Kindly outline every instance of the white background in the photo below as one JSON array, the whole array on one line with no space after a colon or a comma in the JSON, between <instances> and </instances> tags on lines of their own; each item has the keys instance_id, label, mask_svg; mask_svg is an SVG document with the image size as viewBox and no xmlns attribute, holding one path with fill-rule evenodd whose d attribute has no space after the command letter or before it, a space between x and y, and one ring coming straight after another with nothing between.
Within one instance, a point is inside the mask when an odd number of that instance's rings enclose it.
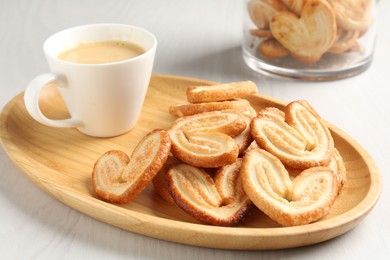
<instances>
[{"instance_id":1,"label":"white background","mask_svg":"<svg viewBox=\"0 0 390 260\"><path fill-rule=\"evenodd\" d=\"M271 78L256 74L246 67L241 57L241 27L243 4L240 0L213 0L191 1L169 0L162 1L142 0L125 1L87 0L52 1L48 0L0 0L0 109L25 88L26 84L35 76L48 70L41 48L44 40L53 33L62 29L83 24L107 22L124 23L140 26L154 33L159 41L154 69L155 73L194 77L221 82L252 80L257 84L261 93L286 101L306 99L314 106L321 116L347 133L364 147L375 160L382 174L383 188L380 200L371 213L355 228L346 234L327 242L302 248L274 251L235 251L201 248L168 242L136 234L99 222L68 207L42 191L29 181L0 148L0 259L171 259L274 259L285 258L308 259L383 259L390 254L390 190L390 104L390 30L389 1L381 1L378 19L379 29L373 65L365 72L357 76L339 81L325 82L305 82Z\"/></svg>"}]
</instances>

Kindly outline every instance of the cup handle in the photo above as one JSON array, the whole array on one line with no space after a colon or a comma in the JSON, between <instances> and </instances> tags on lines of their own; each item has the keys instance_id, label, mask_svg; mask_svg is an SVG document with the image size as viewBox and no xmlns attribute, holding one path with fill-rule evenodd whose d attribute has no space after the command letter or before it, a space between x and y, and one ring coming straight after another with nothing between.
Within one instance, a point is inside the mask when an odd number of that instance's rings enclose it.
<instances>
[{"instance_id":1,"label":"cup handle","mask_svg":"<svg viewBox=\"0 0 390 260\"><path fill-rule=\"evenodd\" d=\"M36 77L30 82L25 91L24 96L24 101L26 108L28 112L34 119L42 124L53 127L79 127L84 125L80 120L73 118L57 120L50 119L45 116L41 111L39 107L39 96L42 89L49 83L56 82L61 86L64 81L63 76L53 73L46 73L40 75Z\"/></svg>"}]
</instances>

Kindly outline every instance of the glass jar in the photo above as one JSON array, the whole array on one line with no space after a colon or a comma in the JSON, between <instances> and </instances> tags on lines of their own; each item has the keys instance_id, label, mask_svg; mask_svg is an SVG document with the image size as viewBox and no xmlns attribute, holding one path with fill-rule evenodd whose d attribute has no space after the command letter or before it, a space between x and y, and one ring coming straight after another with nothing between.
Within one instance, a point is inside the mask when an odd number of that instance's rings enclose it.
<instances>
[{"instance_id":1,"label":"glass jar","mask_svg":"<svg viewBox=\"0 0 390 260\"><path fill-rule=\"evenodd\" d=\"M244 61L252 69L258 72L308 80L330 80L352 76L365 71L370 65L373 57L376 32L376 22L375 15L378 1L374 0L245 0L242 49Z\"/></svg>"}]
</instances>

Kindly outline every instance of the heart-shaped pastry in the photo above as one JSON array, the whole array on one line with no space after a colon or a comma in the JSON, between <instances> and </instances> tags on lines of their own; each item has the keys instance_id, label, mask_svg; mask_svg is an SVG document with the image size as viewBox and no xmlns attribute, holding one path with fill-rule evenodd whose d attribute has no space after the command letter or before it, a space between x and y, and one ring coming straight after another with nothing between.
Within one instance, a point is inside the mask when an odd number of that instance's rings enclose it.
<instances>
[{"instance_id":1,"label":"heart-shaped pastry","mask_svg":"<svg viewBox=\"0 0 390 260\"><path fill-rule=\"evenodd\" d=\"M180 118L176 120L168 131L172 142L172 152L174 156L184 162L194 166L206 168L214 168L229 164L235 161L238 156L238 148L233 138L242 132L246 128L246 124L241 114L231 111L213 111Z\"/></svg>"},{"instance_id":2,"label":"heart-shaped pastry","mask_svg":"<svg viewBox=\"0 0 390 260\"><path fill-rule=\"evenodd\" d=\"M291 12L283 11L273 16L270 26L273 35L284 47L288 49L293 57L298 60L305 63L313 63L319 60L326 51L332 46L334 41L336 38L337 28L335 15L333 10L326 0L309 0L304 4L300 17Z\"/></svg>"},{"instance_id":3,"label":"heart-shaped pastry","mask_svg":"<svg viewBox=\"0 0 390 260\"><path fill-rule=\"evenodd\" d=\"M276 40L273 38L269 39L267 39L263 41L259 44L259 52L263 55L269 58L283 58L288 56L289 55L289 51L282 45Z\"/></svg>"},{"instance_id":4,"label":"heart-shaped pastry","mask_svg":"<svg viewBox=\"0 0 390 260\"><path fill-rule=\"evenodd\" d=\"M246 99L235 99L233 100L223 101L211 102L199 103L195 103L177 104L170 106L169 110L170 114L177 117L188 116L206 112L226 110L233 110L241 112L245 112L249 114L256 114L253 108L250 104Z\"/></svg>"},{"instance_id":5,"label":"heart-shaped pastry","mask_svg":"<svg viewBox=\"0 0 390 260\"><path fill-rule=\"evenodd\" d=\"M172 167L168 174L169 182L169 191L177 205L197 220L207 224L222 226L231 226L235 225L242 220L252 203L243 190L240 176L241 158L234 163L223 167L217 171L213 179L203 170L187 164L177 164Z\"/></svg>"},{"instance_id":6,"label":"heart-shaped pastry","mask_svg":"<svg viewBox=\"0 0 390 260\"><path fill-rule=\"evenodd\" d=\"M347 173L344 161L338 150L335 148L333 152L332 157L330 162L326 167L330 168L336 174L339 192L341 191L347 181L347 177L346 173ZM288 172L291 178L294 178L300 174L302 170L289 167L285 167ZM250 145L245 152L246 153L254 149L262 149L257 145L256 141L253 141Z\"/></svg>"},{"instance_id":7,"label":"heart-shaped pastry","mask_svg":"<svg viewBox=\"0 0 390 260\"><path fill-rule=\"evenodd\" d=\"M257 93L257 89L256 84L251 81L245 81L243 82L234 82L225 84L221 84L206 86L194 86L188 87L186 93L188 101L192 103L210 102L231 100L233 99L240 98L256 93Z\"/></svg>"},{"instance_id":8,"label":"heart-shaped pastry","mask_svg":"<svg viewBox=\"0 0 390 260\"><path fill-rule=\"evenodd\" d=\"M271 154L264 150L255 148L247 152L244 157L241 169L241 174L244 190L253 203L262 211L272 219L283 226L293 226L307 224L317 220L323 217L328 213L336 198L338 193L338 182L334 172L329 167L315 167L302 171L292 182L287 171L279 159Z\"/></svg>"},{"instance_id":9,"label":"heart-shaped pastry","mask_svg":"<svg viewBox=\"0 0 390 260\"><path fill-rule=\"evenodd\" d=\"M341 53L345 52L349 50L356 44L359 37L360 33L359 31L346 30L340 27L339 26L337 33L337 39L332 46L328 51L332 53Z\"/></svg>"},{"instance_id":10,"label":"heart-shaped pastry","mask_svg":"<svg viewBox=\"0 0 390 260\"><path fill-rule=\"evenodd\" d=\"M281 2L280 0L251 0L248 4L248 12L253 23L260 29L268 29L269 27L269 22L271 19L273 15L274 15L278 12L287 9Z\"/></svg>"},{"instance_id":11,"label":"heart-shaped pastry","mask_svg":"<svg viewBox=\"0 0 390 260\"><path fill-rule=\"evenodd\" d=\"M287 105L285 113L276 108L268 107L260 111L257 117L252 120L251 127L251 132L258 145L262 148L273 154L281 160L283 164L291 168L304 169L316 166L325 166L329 164L333 153L334 147L333 139L328 129L313 108L304 100L291 102Z\"/></svg>"},{"instance_id":12,"label":"heart-shaped pastry","mask_svg":"<svg viewBox=\"0 0 390 260\"><path fill-rule=\"evenodd\" d=\"M134 150L130 159L125 152L115 150L106 152L96 162L93 169L92 177L94 190L102 199L109 202L122 204L127 203L137 196L153 178L164 164L170 151L171 143L168 133L164 130L156 129L145 136L138 144Z\"/></svg>"},{"instance_id":13,"label":"heart-shaped pastry","mask_svg":"<svg viewBox=\"0 0 390 260\"><path fill-rule=\"evenodd\" d=\"M174 200L173 200L171 195L170 195L168 187L169 187L168 178L167 176L169 171L172 167L173 165L177 164L182 163L181 161L172 156L168 156L166 163L164 164L157 174L152 180L152 183L155 190L163 199L171 204L175 204Z\"/></svg>"},{"instance_id":14,"label":"heart-shaped pastry","mask_svg":"<svg viewBox=\"0 0 390 260\"><path fill-rule=\"evenodd\" d=\"M372 4L372 0L328 0L335 12L337 20L338 25L342 27L346 30L363 31L367 30L371 23L372 17L371 18Z\"/></svg>"}]
</instances>

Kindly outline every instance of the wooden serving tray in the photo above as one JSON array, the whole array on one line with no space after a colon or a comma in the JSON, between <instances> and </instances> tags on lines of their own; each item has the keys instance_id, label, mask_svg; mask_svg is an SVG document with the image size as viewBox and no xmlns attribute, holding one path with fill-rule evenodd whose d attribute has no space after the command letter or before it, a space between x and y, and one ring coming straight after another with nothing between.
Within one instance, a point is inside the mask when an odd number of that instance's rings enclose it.
<instances>
[{"instance_id":1,"label":"wooden serving tray","mask_svg":"<svg viewBox=\"0 0 390 260\"><path fill-rule=\"evenodd\" d=\"M294 227L281 227L255 208L239 227L216 227L201 224L175 206L169 204L158 196L151 184L133 201L125 205L109 204L98 199L92 188L91 181L91 174L94 163L106 150L117 149L122 150L130 155L134 147L146 133L156 128L168 128L175 118L169 115L168 109L171 104L186 102L185 90L187 86L214 84L205 80L160 75L153 75L140 118L135 128L126 134L112 138L91 138L73 129L50 128L36 122L27 114L23 101L23 92L11 100L2 112L0 119L0 133L2 145L11 159L36 185L62 202L79 211L96 219L133 232L165 240L204 247L248 250L286 248L308 245L328 240L344 233L356 226L364 216L368 214L379 198L381 187L380 173L371 157L361 146L340 130L329 124L335 143L346 163L348 180L346 185L328 215L315 223ZM41 108L49 118L66 118L68 115L57 88L48 85L41 94ZM256 110L268 106L284 107L285 103L262 95L254 95L247 98Z\"/></svg>"}]
</instances>

